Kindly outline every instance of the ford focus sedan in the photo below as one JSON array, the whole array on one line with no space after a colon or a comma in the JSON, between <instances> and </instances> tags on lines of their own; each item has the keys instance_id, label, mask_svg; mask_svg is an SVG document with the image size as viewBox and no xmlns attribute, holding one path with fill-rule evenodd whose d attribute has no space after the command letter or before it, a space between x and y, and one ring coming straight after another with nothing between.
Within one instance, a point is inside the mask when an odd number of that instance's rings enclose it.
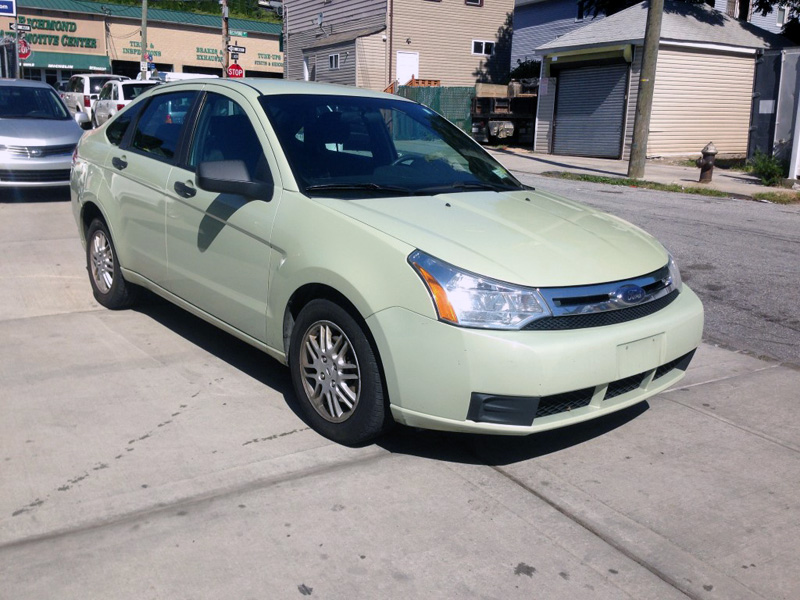
<instances>
[{"instance_id":1,"label":"ford focus sedan","mask_svg":"<svg viewBox=\"0 0 800 600\"><path fill-rule=\"evenodd\" d=\"M343 444L360 444L379 435L393 422L439 430L524 435L592 419L638 403L680 381L702 337L703 309L670 255L654 238L624 221L563 198L526 187L459 129L426 107L399 97L351 88L294 82L244 79L185 82L160 86L81 139L71 177L72 207L85 246L90 285L98 302L112 310L130 306L143 286L289 366L294 389L308 422L320 433Z\"/></svg>"}]
</instances>

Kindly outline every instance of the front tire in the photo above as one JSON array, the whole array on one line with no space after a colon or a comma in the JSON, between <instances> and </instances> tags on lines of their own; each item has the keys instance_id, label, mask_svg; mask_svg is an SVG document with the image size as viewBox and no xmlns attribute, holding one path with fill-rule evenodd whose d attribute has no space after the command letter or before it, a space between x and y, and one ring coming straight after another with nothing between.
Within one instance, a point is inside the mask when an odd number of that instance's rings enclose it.
<instances>
[{"instance_id":1,"label":"front tire","mask_svg":"<svg viewBox=\"0 0 800 600\"><path fill-rule=\"evenodd\" d=\"M360 323L339 305L324 299L311 300L301 311L294 325L290 342L289 361L293 385L302 410L313 428L329 439L348 446L358 445L377 437L386 429L388 412L381 370L376 354Z\"/></svg>"},{"instance_id":2,"label":"front tire","mask_svg":"<svg viewBox=\"0 0 800 600\"><path fill-rule=\"evenodd\" d=\"M99 219L94 219L87 230L87 242L86 247L88 272L93 294L98 303L109 309L120 309L129 307L135 301L136 289L123 278L111 236L105 223Z\"/></svg>"}]
</instances>

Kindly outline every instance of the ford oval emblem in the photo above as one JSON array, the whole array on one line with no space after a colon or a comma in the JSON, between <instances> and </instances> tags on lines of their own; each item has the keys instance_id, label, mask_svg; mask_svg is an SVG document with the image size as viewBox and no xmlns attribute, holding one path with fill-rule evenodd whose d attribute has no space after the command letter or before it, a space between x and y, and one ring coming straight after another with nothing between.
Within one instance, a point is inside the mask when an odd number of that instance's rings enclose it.
<instances>
[{"instance_id":1,"label":"ford oval emblem","mask_svg":"<svg viewBox=\"0 0 800 600\"><path fill-rule=\"evenodd\" d=\"M634 284L627 284L617 288L613 294L613 299L621 304L628 305L632 305L637 304L644 300L647 294L643 288Z\"/></svg>"}]
</instances>

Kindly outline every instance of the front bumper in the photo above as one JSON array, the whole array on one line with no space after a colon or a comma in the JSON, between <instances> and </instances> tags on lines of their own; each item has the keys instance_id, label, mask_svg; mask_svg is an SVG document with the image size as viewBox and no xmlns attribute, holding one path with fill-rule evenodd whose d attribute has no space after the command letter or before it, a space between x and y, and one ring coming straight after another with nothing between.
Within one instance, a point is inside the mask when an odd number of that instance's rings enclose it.
<instances>
[{"instance_id":1,"label":"front bumper","mask_svg":"<svg viewBox=\"0 0 800 600\"><path fill-rule=\"evenodd\" d=\"M64 186L69 185L72 159L71 153L49 157L39 158L16 158L0 157L0 187L17 187L22 188Z\"/></svg>"},{"instance_id":2,"label":"front bumper","mask_svg":"<svg viewBox=\"0 0 800 600\"><path fill-rule=\"evenodd\" d=\"M442 430L523 435L585 421L636 404L676 383L684 374L678 359L687 357L700 344L703 324L703 305L687 285L682 293L667 307L647 317L611 326L559 331L492 331L455 327L400 308L387 309L370 317L368 323L377 343L384 369L393 417L399 422L408 425ZM533 417L529 424L508 424L486 417L487 411L476 410L476 404L498 398L514 398L517 407L527 399L562 408L556 412ZM580 401L550 402L572 392L579 392Z\"/></svg>"}]
</instances>

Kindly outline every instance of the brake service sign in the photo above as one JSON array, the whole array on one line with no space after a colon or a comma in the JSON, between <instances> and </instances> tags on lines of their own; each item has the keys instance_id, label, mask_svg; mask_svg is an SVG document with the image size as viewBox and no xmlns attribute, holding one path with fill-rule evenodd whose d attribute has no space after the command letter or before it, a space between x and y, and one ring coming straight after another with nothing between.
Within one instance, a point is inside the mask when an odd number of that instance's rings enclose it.
<instances>
[{"instance_id":1,"label":"brake service sign","mask_svg":"<svg viewBox=\"0 0 800 600\"><path fill-rule=\"evenodd\" d=\"M16 17L17 13L16 6L16 0L0 0L0 16L7 17Z\"/></svg>"}]
</instances>

